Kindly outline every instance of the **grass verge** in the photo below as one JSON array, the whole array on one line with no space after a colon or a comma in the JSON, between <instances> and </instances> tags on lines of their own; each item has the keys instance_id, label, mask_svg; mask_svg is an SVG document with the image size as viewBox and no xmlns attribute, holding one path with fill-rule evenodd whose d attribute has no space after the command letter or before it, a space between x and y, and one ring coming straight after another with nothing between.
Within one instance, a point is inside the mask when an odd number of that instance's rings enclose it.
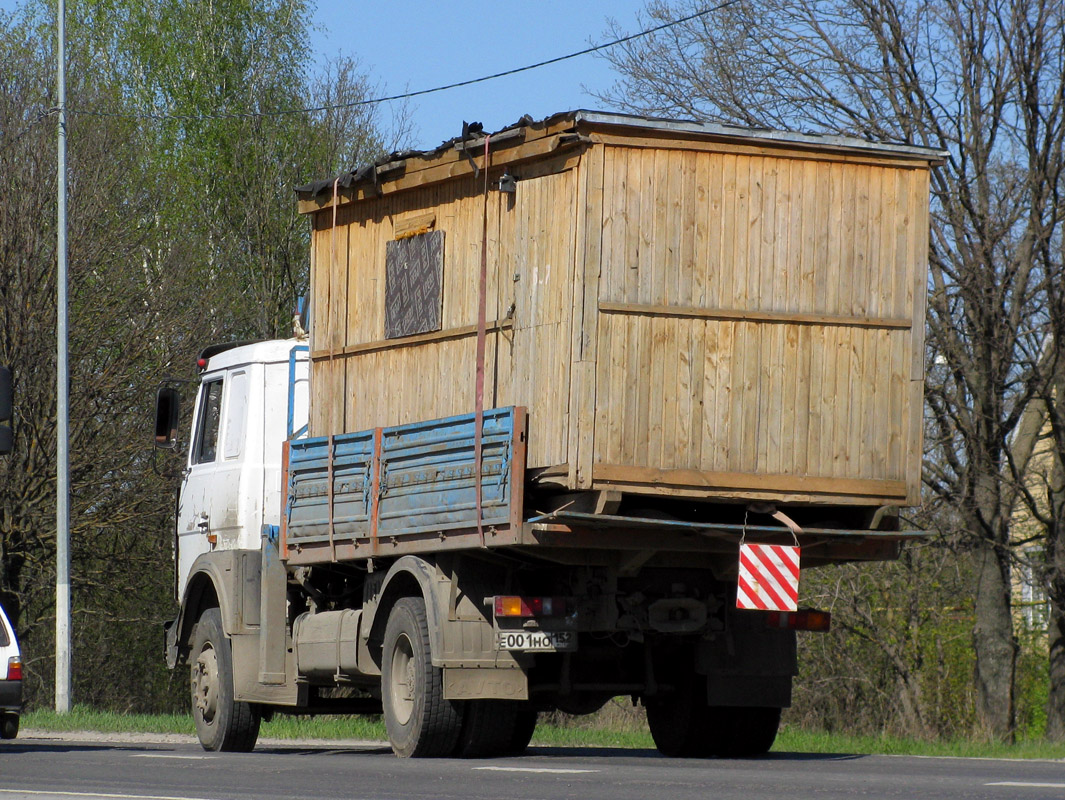
<instances>
[{"instance_id":1,"label":"grass verge","mask_svg":"<svg viewBox=\"0 0 1065 800\"><path fill-rule=\"evenodd\" d=\"M879 754L964 757L1065 759L1065 744L1034 740L1022 741L1012 745L966 740L927 741L880 736L855 736L806 731L785 725L778 736L772 752L781 753L852 754ZM77 707L64 716L44 709L23 714L22 728L55 732L82 731L184 734L192 737L195 732L191 717L184 715L158 715L122 714ZM631 749L654 749L654 744L646 730L633 730L630 724L612 728L597 724L595 717L577 719L566 724L552 724L553 720L545 720L538 727L532 743L544 746ZM262 725L261 736L265 738L290 739L353 739L386 741L385 728L379 717L298 717L279 715Z\"/></svg>"}]
</instances>

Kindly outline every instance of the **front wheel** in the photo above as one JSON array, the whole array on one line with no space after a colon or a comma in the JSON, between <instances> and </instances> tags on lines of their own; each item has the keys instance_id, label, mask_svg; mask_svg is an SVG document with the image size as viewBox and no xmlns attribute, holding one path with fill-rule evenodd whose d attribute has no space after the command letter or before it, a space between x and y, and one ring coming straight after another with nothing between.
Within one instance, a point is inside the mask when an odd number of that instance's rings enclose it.
<instances>
[{"instance_id":1,"label":"front wheel","mask_svg":"<svg viewBox=\"0 0 1065 800\"><path fill-rule=\"evenodd\" d=\"M382 702L387 732L394 752L400 757L441 757L451 755L458 744L462 720L458 705L444 699L442 669L433 666L425 606L422 598L401 598L389 614L384 637L382 667Z\"/></svg>"},{"instance_id":2,"label":"front wheel","mask_svg":"<svg viewBox=\"0 0 1065 800\"><path fill-rule=\"evenodd\" d=\"M234 701L231 642L224 634L219 609L211 608L202 613L196 626L190 660L191 669L190 682L192 710L200 743L206 751L250 752L254 747L258 736L261 718L258 705Z\"/></svg>"}]
</instances>

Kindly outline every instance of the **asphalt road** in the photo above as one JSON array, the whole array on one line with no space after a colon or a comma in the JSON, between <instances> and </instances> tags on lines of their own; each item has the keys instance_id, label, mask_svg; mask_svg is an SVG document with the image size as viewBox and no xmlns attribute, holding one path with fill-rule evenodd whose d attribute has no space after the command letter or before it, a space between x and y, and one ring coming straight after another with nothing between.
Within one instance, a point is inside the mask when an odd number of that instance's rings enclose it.
<instances>
[{"instance_id":1,"label":"asphalt road","mask_svg":"<svg viewBox=\"0 0 1065 800\"><path fill-rule=\"evenodd\" d=\"M253 754L206 754L193 742L81 741L21 737L0 744L0 800L272 800L276 798L318 800L652 800L789 798L827 800L838 798L985 798L1027 800L1065 798L1065 762L776 753L757 760L671 760L649 751L533 747L525 757L484 761L396 759L386 747L374 743L314 744L261 743Z\"/></svg>"}]
</instances>

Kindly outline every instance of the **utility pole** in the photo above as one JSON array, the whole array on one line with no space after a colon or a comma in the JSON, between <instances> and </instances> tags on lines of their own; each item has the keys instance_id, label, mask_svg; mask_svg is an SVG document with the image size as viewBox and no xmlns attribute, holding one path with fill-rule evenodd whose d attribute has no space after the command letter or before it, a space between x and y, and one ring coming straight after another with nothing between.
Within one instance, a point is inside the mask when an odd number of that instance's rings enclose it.
<instances>
[{"instance_id":1,"label":"utility pole","mask_svg":"<svg viewBox=\"0 0 1065 800\"><path fill-rule=\"evenodd\" d=\"M55 709L57 713L68 713L70 709L71 659L69 521L69 381L68 361L67 234L66 100L65 73L65 0L58 0L57 94L58 106L57 288L57 521L56 544L56 643Z\"/></svg>"}]
</instances>

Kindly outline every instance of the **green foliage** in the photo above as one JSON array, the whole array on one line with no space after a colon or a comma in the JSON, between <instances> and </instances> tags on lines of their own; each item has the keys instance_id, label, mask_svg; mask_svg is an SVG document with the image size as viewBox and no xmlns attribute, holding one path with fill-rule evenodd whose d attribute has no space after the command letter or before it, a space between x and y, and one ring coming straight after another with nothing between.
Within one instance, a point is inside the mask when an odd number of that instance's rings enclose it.
<instances>
[{"instance_id":1,"label":"green foliage","mask_svg":"<svg viewBox=\"0 0 1065 800\"><path fill-rule=\"evenodd\" d=\"M350 167L385 147L372 106L355 106L314 114L255 116L267 110L358 102L371 92L369 81L351 60L314 70L308 35L310 4L296 1L71 0L67 2L71 467L71 532L74 700L117 711L177 710L187 703L186 677L166 670L161 647L161 623L174 616L172 545L175 484L154 473L150 431L155 388L164 376L191 378L195 352L214 341L287 335L295 299L307 287L309 226L296 212L294 186ZM56 378L56 224L55 7L46 0L31 0L0 19L0 186L0 363L12 365L15 383L15 452L0 461L0 599L15 618L24 650L28 706L50 705L54 676Z\"/></svg>"},{"instance_id":2,"label":"green foliage","mask_svg":"<svg viewBox=\"0 0 1065 800\"><path fill-rule=\"evenodd\" d=\"M817 753L890 754L924 756L1065 759L1065 744L1025 739L1014 746L962 738L927 740L878 735L853 735L804 730L794 726L783 726L773 747L776 753ZM542 716L533 739L533 746L564 747L591 747L651 750L655 747L645 727L633 728L627 715L620 719L610 704L605 710L589 717L560 719ZM153 715L100 712L79 705L65 716L49 711L30 712L23 717L23 729L56 732L93 731L104 733L137 733L178 734L194 738L194 727L188 715ZM277 715L269 722L264 722L261 732L262 739L303 740L352 740L384 743L388 739L380 717L348 717L340 716L296 717Z\"/></svg>"},{"instance_id":3,"label":"green foliage","mask_svg":"<svg viewBox=\"0 0 1065 800\"><path fill-rule=\"evenodd\" d=\"M1032 740L1041 738L1045 735L1047 727L1047 704L1050 684L1047 633L1045 628L1031 628L1020 625L1019 642L1021 647L1016 679L1018 736L1022 739Z\"/></svg>"},{"instance_id":4,"label":"green foliage","mask_svg":"<svg viewBox=\"0 0 1065 800\"><path fill-rule=\"evenodd\" d=\"M795 684L794 704L784 717L795 729L848 736L892 736L925 741L982 741L988 736L978 717L972 678L975 664L971 633L975 617L970 591L971 569L969 553L953 548L941 537L926 544L910 545L898 562L831 567L803 574L804 603L833 610L833 629L830 633L800 635L800 674ZM1017 734L1022 741L1041 738L1046 730L1047 668L1046 629L1022 627L1016 682Z\"/></svg>"}]
</instances>

